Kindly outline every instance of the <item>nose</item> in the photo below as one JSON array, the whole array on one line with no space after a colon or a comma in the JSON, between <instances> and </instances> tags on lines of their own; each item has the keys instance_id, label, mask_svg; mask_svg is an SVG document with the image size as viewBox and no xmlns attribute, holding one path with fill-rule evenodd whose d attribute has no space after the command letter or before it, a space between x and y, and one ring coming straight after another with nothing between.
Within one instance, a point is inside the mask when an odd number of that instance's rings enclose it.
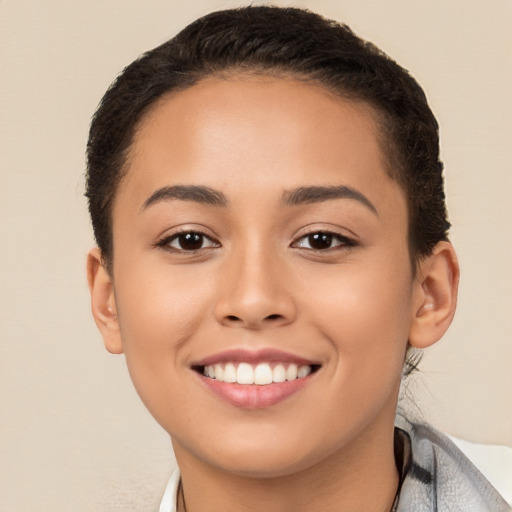
<instances>
[{"instance_id":1,"label":"nose","mask_svg":"<svg viewBox=\"0 0 512 512\"><path fill-rule=\"evenodd\" d=\"M224 325L255 330L267 328L284 326L293 322L296 317L296 306L285 271L271 252L260 249L244 255L235 255L225 262L225 271L220 281L218 298L215 308L215 314L217 321Z\"/></svg>"}]
</instances>

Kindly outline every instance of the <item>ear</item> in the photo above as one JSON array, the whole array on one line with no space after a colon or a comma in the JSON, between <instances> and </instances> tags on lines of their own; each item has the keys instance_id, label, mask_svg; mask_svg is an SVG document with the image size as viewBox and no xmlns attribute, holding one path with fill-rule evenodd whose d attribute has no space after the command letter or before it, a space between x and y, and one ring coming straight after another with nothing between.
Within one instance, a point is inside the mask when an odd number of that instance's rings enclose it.
<instances>
[{"instance_id":1,"label":"ear","mask_svg":"<svg viewBox=\"0 0 512 512\"><path fill-rule=\"evenodd\" d=\"M413 317L409 337L410 346L421 349L427 347L438 341L446 332L452 321L456 307L459 276L459 267L456 255L452 245L448 242L442 241L436 245L431 255L422 260L418 265L416 278Z\"/></svg>"},{"instance_id":2,"label":"ear","mask_svg":"<svg viewBox=\"0 0 512 512\"><path fill-rule=\"evenodd\" d=\"M103 338L106 349L110 352L115 354L119 354L123 352L114 293L112 278L106 268L99 248L94 248L89 253L87 259L87 274L88 282L91 298L91 303L92 313L96 324Z\"/></svg>"}]
</instances>

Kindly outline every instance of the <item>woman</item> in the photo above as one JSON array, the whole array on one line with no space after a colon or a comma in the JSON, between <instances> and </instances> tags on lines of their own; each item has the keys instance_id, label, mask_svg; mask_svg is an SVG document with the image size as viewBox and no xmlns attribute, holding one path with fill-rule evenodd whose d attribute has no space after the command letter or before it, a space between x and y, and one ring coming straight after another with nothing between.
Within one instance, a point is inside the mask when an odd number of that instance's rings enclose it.
<instances>
[{"instance_id":1,"label":"woman","mask_svg":"<svg viewBox=\"0 0 512 512\"><path fill-rule=\"evenodd\" d=\"M357 38L349 28L303 10L251 7L214 13L194 22L170 41L144 55L124 70L107 92L93 120L89 139L87 195L98 247L89 253L88 268L93 314L109 352L124 353L134 385L150 412L170 435L179 468L171 480L161 509L193 512L257 510L273 511L508 510L506 503L449 441L430 427L413 424L396 413L400 380L414 366L413 351L434 344L449 327L455 310L459 271L454 251L449 241L436 122L420 87L404 70L372 45Z\"/></svg>"}]
</instances>

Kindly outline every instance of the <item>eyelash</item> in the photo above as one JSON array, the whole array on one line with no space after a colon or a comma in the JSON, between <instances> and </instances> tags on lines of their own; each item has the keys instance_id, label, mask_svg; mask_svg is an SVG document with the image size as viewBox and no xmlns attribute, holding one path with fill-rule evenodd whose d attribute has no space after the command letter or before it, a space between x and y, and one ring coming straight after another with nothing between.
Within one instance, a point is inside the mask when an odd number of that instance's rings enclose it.
<instances>
[{"instance_id":1,"label":"eyelash","mask_svg":"<svg viewBox=\"0 0 512 512\"><path fill-rule=\"evenodd\" d=\"M170 252L194 254L204 250L220 247L220 243L204 233L196 230L183 230L169 236L164 237L156 243L156 246L164 249ZM202 245L205 241L209 241L212 244L208 247L201 247L194 249L188 249L181 247L172 247L172 242L183 240L186 236L195 236L199 237Z\"/></svg>"},{"instance_id":2,"label":"eyelash","mask_svg":"<svg viewBox=\"0 0 512 512\"><path fill-rule=\"evenodd\" d=\"M221 247L220 243L204 233L196 230L183 230L169 236L164 237L155 244L157 247L162 248L170 252L194 254L209 249ZM291 243L291 247L304 249L308 251L320 253L325 252L329 252L357 246L357 244L353 239L328 230L318 230L302 235ZM201 247L190 249L182 247L172 247L172 243L177 241L180 245L180 238L183 243L183 237L196 237L196 243L200 243ZM316 248L311 246L314 241L312 237L317 237L317 241L321 240L326 241L331 245L334 241L338 243L332 247ZM203 247L205 240L211 244L207 247ZM308 243L309 247L301 245L305 241Z\"/></svg>"},{"instance_id":3,"label":"eyelash","mask_svg":"<svg viewBox=\"0 0 512 512\"><path fill-rule=\"evenodd\" d=\"M304 249L308 251L317 252L317 253L328 252L354 247L358 244L352 239L343 235L327 230L319 230L302 235L297 240L292 243L292 247L296 247ZM337 245L325 248L319 248L311 247L312 237L322 237L331 243L335 241L338 242ZM300 246L300 241L308 241L309 247Z\"/></svg>"}]
</instances>

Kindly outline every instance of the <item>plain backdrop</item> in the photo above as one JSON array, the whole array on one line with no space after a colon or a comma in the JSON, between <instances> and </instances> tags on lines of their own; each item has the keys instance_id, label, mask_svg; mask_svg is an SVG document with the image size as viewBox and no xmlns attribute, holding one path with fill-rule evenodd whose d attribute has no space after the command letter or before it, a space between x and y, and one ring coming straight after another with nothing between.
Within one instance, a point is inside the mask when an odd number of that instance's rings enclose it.
<instances>
[{"instance_id":1,"label":"plain backdrop","mask_svg":"<svg viewBox=\"0 0 512 512\"><path fill-rule=\"evenodd\" d=\"M154 511L174 463L167 436L144 409L131 385L122 356L108 355L91 318L85 276L85 256L93 241L83 194L84 151L90 117L112 78L140 53L163 42L196 17L215 9L237 6L244 2L208 0L0 0L0 336L0 512ZM462 272L459 308L453 325L443 341L426 351L421 373L411 381L409 392L422 416L447 432L472 441L512 445L512 166L512 54L512 2L508 0L379 0L309 0L276 4L303 6L348 23L356 33L372 41L410 70L424 87L441 126L442 149L453 242L458 251Z\"/></svg>"}]
</instances>

